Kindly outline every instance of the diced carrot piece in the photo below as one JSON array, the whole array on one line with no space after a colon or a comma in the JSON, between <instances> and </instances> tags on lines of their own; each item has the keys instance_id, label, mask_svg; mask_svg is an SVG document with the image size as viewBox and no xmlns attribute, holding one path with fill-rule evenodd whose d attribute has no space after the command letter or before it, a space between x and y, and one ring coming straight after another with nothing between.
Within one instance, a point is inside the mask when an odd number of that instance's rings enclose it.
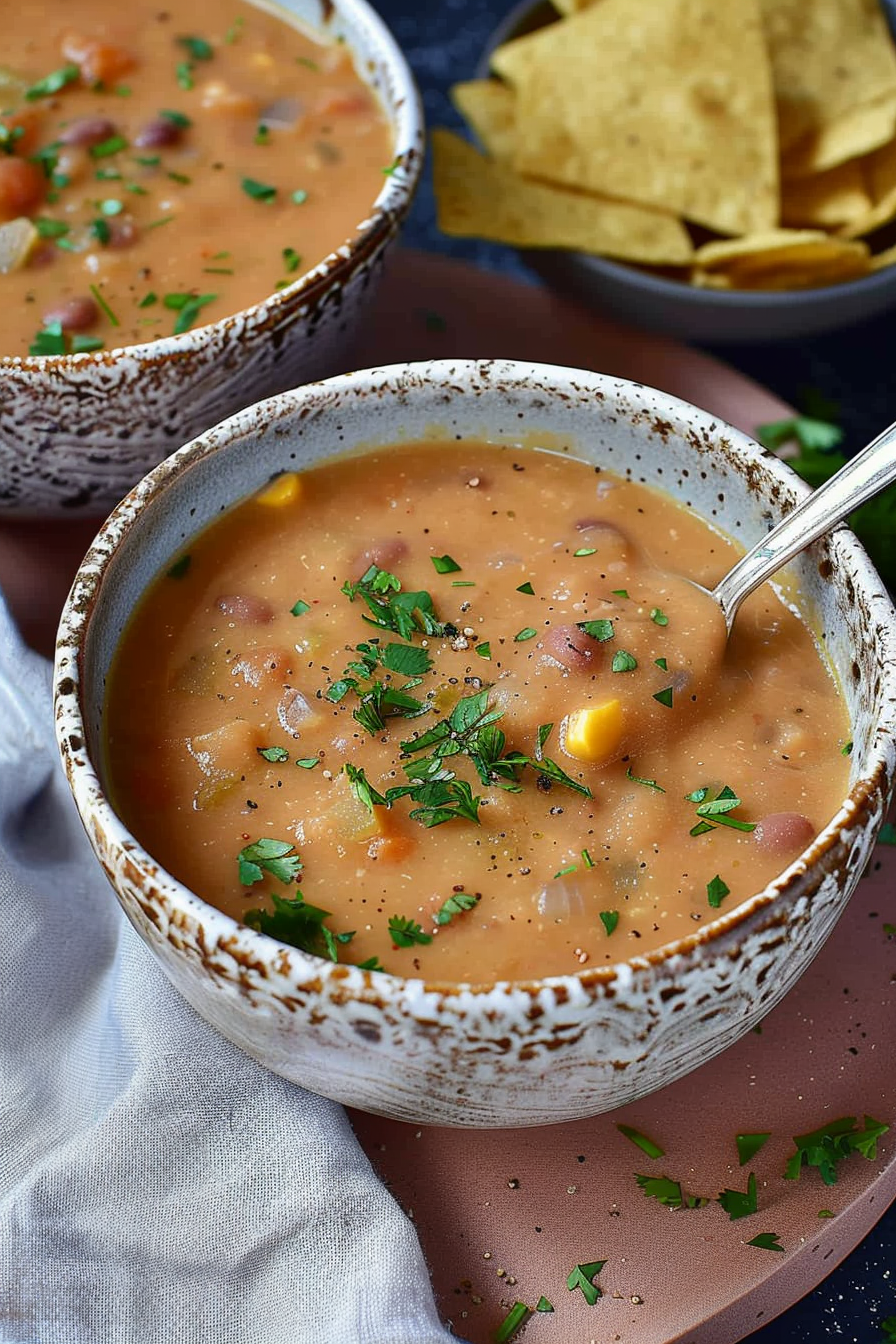
<instances>
[{"instance_id":1,"label":"diced carrot piece","mask_svg":"<svg viewBox=\"0 0 896 1344\"><path fill-rule=\"evenodd\" d=\"M12 155L0 158L0 219L7 220L30 214L42 201L45 193L46 179L38 166L24 159Z\"/></svg>"},{"instance_id":2,"label":"diced carrot piece","mask_svg":"<svg viewBox=\"0 0 896 1344\"><path fill-rule=\"evenodd\" d=\"M316 104L316 109L321 115L346 116L357 115L365 112L369 112L372 104L368 95L362 91L333 93L325 96Z\"/></svg>"},{"instance_id":3,"label":"diced carrot piece","mask_svg":"<svg viewBox=\"0 0 896 1344\"><path fill-rule=\"evenodd\" d=\"M123 48L96 38L91 38L75 32L69 32L62 38L61 49L63 57L79 67L83 81L90 85L98 84L109 85L134 68L136 64L134 56Z\"/></svg>"},{"instance_id":4,"label":"diced carrot piece","mask_svg":"<svg viewBox=\"0 0 896 1344\"><path fill-rule=\"evenodd\" d=\"M400 862L409 857L416 847L416 842L409 837L398 833L388 834L376 836L370 843L367 851L370 858L390 863Z\"/></svg>"}]
</instances>

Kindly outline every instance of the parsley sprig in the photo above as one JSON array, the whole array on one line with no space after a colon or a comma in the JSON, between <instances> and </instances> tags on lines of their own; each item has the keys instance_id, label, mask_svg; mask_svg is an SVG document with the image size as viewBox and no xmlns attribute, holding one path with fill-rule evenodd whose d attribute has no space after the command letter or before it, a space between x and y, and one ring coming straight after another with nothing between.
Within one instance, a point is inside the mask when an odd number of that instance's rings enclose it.
<instances>
[{"instance_id":1,"label":"parsley sprig","mask_svg":"<svg viewBox=\"0 0 896 1344\"><path fill-rule=\"evenodd\" d=\"M889 1130L889 1125L875 1120L866 1113L863 1126L859 1126L856 1117L850 1116L840 1118L806 1134L794 1136L796 1150L787 1163L784 1174L786 1179L797 1180L805 1166L817 1168L825 1184L832 1185L837 1181L837 1164L855 1152L873 1161L877 1154L877 1140Z\"/></svg>"},{"instance_id":2,"label":"parsley sprig","mask_svg":"<svg viewBox=\"0 0 896 1344\"><path fill-rule=\"evenodd\" d=\"M371 613L362 619L375 626L396 633L409 642L416 633L441 638L457 636L458 630L453 624L439 620L435 612L432 596L426 591L404 591L401 582L395 575L372 564L358 582L345 581L340 591L353 602L359 597L364 601Z\"/></svg>"}]
</instances>

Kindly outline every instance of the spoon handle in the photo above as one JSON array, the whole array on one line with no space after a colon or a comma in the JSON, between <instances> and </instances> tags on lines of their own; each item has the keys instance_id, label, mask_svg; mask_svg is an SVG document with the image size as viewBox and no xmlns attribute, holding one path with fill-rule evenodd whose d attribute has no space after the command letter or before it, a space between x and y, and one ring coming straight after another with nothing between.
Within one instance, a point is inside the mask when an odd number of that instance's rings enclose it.
<instances>
[{"instance_id":1,"label":"spoon handle","mask_svg":"<svg viewBox=\"0 0 896 1344\"><path fill-rule=\"evenodd\" d=\"M813 541L831 529L857 508L896 480L896 422L886 429L828 480L804 499L730 570L713 591L713 597L719 602L730 630L737 608L746 597Z\"/></svg>"}]
</instances>

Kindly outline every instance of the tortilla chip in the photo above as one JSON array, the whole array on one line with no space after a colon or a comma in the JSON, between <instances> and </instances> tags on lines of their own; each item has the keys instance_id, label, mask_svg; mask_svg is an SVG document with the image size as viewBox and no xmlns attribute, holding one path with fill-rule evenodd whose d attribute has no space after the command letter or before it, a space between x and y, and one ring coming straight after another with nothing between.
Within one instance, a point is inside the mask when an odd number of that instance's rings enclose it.
<instances>
[{"instance_id":1,"label":"tortilla chip","mask_svg":"<svg viewBox=\"0 0 896 1344\"><path fill-rule=\"evenodd\" d=\"M516 142L516 96L506 84L494 79L485 79L456 84L450 89L451 100L490 157L510 162L514 154Z\"/></svg>"},{"instance_id":2,"label":"tortilla chip","mask_svg":"<svg viewBox=\"0 0 896 1344\"><path fill-rule=\"evenodd\" d=\"M884 96L896 94L896 52L878 0L761 0L763 23L771 59L778 112L780 148L785 152L808 135L813 135L861 107Z\"/></svg>"},{"instance_id":3,"label":"tortilla chip","mask_svg":"<svg viewBox=\"0 0 896 1344\"><path fill-rule=\"evenodd\" d=\"M808 139L801 142L782 159L782 174L785 179L804 177L828 170L844 162L873 151L890 141L896 133L896 96L889 94L882 98L855 109Z\"/></svg>"},{"instance_id":4,"label":"tortilla chip","mask_svg":"<svg viewBox=\"0 0 896 1344\"><path fill-rule=\"evenodd\" d=\"M432 134L435 191L440 229L448 235L480 237L521 247L553 247L566 248L649 264L688 265L694 250L684 226L671 215L632 204L595 197L520 178L505 164L484 158L468 142L450 132L436 129Z\"/></svg>"},{"instance_id":5,"label":"tortilla chip","mask_svg":"<svg viewBox=\"0 0 896 1344\"><path fill-rule=\"evenodd\" d=\"M861 218L871 209L872 199L866 186L865 176L859 163L853 159L824 173L782 183L782 223L788 227L835 228Z\"/></svg>"},{"instance_id":6,"label":"tortilla chip","mask_svg":"<svg viewBox=\"0 0 896 1344\"><path fill-rule=\"evenodd\" d=\"M896 141L892 141L861 161L868 185L871 199L870 207L863 215L849 222L840 232L843 237L856 238L866 234L896 218Z\"/></svg>"},{"instance_id":7,"label":"tortilla chip","mask_svg":"<svg viewBox=\"0 0 896 1344\"><path fill-rule=\"evenodd\" d=\"M864 244L836 238L819 230L795 230L777 229L750 237L707 243L695 251L695 284L700 282L696 277L720 271L728 276L733 289L797 289L840 282L867 273L869 266L868 248Z\"/></svg>"},{"instance_id":8,"label":"tortilla chip","mask_svg":"<svg viewBox=\"0 0 896 1344\"><path fill-rule=\"evenodd\" d=\"M708 0L602 0L583 12L502 46L493 54L492 67L514 87L525 116L525 134L519 134L514 166L528 176L670 211L722 233L744 233L773 227L779 211L775 116L770 65L761 26L759 0L718 4Z\"/></svg>"}]
</instances>

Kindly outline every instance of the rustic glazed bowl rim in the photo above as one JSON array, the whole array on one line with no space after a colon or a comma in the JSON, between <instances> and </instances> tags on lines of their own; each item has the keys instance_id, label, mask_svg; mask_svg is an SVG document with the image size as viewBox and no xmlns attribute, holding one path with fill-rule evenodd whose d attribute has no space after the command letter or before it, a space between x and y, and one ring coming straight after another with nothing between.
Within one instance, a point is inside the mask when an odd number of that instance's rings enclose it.
<instances>
[{"instance_id":1,"label":"rustic glazed bowl rim","mask_svg":"<svg viewBox=\"0 0 896 1344\"><path fill-rule=\"evenodd\" d=\"M287 312L318 301L321 293L342 281L386 238L410 206L423 166L424 123L421 100L409 64L384 20L367 0L327 0L337 19L343 14L358 13L375 37L378 59L388 67L399 89L391 122L393 158L368 216L354 225L354 232L324 257L314 268L303 273L287 286L242 309L231 312L213 322L205 322L182 333L101 350L59 355L0 355L0 367L63 373L68 369L115 364L123 357L160 359L183 354L215 333L247 318L264 323L282 318ZM359 53L353 50L357 67L361 65ZM365 85L370 86L359 67L358 73Z\"/></svg>"},{"instance_id":2,"label":"rustic glazed bowl rim","mask_svg":"<svg viewBox=\"0 0 896 1344\"><path fill-rule=\"evenodd\" d=\"M831 295L841 292L858 295L869 294L896 286L896 266L882 268L862 276L803 289L767 290L719 290L698 287L683 279L654 274L645 264L569 248L548 249L546 253L556 251L575 258L586 269L614 278L640 292L647 302L651 297L672 298L705 310L729 310L739 308L773 314L779 312L783 303L809 309L830 304ZM519 0L490 34L475 72L477 79L496 79L490 68L491 56L499 46L517 36L519 28L533 12L552 9L548 0ZM553 10L554 19L563 18L559 10Z\"/></svg>"},{"instance_id":3,"label":"rustic glazed bowl rim","mask_svg":"<svg viewBox=\"0 0 896 1344\"><path fill-rule=\"evenodd\" d=\"M798 897L806 874L835 855L842 827L873 819L875 805L888 797L896 739L896 612L863 547L844 525L828 536L827 543L849 577L885 620L874 657L881 674L881 712L859 774L835 814L806 849L761 890L688 935L616 963L558 975L510 980L455 982L364 970L348 963L333 963L251 929L202 899L153 860L113 810L87 750L87 733L83 706L85 641L107 568L127 548L132 531L139 531L141 513L197 462L236 441L284 419L300 418L306 401L328 393L336 406L386 384L392 392L412 397L432 381L470 395L479 377L492 391L510 385L523 392L534 382L547 393L562 396L564 383L587 388L604 399L616 400L620 391L656 397L673 433L681 423L715 443L726 440L738 476L762 474L781 490L774 507L780 513L810 491L808 486L785 462L715 416L669 394L621 378L545 364L495 359L423 361L356 371L282 393L243 410L197 437L153 469L119 504L100 529L77 574L60 623L54 684L57 734L72 792L86 825L93 814L110 846L123 852L144 883L165 893L173 905L202 922L206 937L255 962L275 962L290 975L293 962L319 981L341 981L343 998L362 997L374 988L414 986L436 996L486 998L496 992L580 988L633 982L671 963L675 967L746 926L777 922L786 915L786 896Z\"/></svg>"}]
</instances>

